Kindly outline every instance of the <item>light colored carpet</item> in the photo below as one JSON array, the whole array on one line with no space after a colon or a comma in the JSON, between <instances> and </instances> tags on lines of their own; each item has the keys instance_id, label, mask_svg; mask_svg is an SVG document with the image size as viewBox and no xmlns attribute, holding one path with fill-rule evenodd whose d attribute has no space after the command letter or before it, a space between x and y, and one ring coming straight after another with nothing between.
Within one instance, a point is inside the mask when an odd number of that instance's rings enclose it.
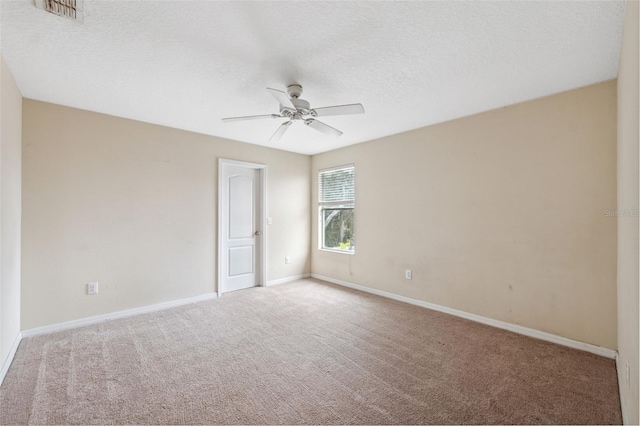
<instances>
[{"instance_id":1,"label":"light colored carpet","mask_svg":"<svg viewBox=\"0 0 640 426\"><path fill-rule=\"evenodd\" d=\"M501 424L621 423L615 361L425 309L311 280L303 280L293 283L226 294L222 298L163 311L23 340L0 391L0 424L426 424L496 423Z\"/></svg>"}]
</instances>

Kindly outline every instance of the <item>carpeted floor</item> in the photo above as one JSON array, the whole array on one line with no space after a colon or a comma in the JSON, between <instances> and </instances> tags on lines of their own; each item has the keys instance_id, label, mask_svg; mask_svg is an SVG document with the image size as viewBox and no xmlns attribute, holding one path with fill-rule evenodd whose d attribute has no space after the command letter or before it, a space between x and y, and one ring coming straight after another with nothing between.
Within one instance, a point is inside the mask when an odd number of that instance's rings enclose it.
<instances>
[{"instance_id":1,"label":"carpeted floor","mask_svg":"<svg viewBox=\"0 0 640 426\"><path fill-rule=\"evenodd\" d=\"M0 424L428 424L615 424L621 422L615 361L429 310L308 279L268 288L256 288L223 295L220 299L23 340L0 391Z\"/></svg>"}]
</instances>

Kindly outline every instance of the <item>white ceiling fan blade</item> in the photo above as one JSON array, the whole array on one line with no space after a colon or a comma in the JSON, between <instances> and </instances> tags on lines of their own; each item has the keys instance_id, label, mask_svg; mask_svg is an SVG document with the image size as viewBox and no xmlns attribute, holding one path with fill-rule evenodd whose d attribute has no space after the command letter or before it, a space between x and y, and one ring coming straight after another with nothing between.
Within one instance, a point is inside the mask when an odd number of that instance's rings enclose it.
<instances>
[{"instance_id":1,"label":"white ceiling fan blade","mask_svg":"<svg viewBox=\"0 0 640 426\"><path fill-rule=\"evenodd\" d=\"M305 120L305 124L314 129L324 134L331 136L338 137L344 134L340 131L324 123L314 119Z\"/></svg>"},{"instance_id":2,"label":"white ceiling fan blade","mask_svg":"<svg viewBox=\"0 0 640 426\"><path fill-rule=\"evenodd\" d=\"M276 131L271 137L268 142L277 142L284 134L292 123L292 121L288 121L281 124Z\"/></svg>"},{"instance_id":3,"label":"white ceiling fan blade","mask_svg":"<svg viewBox=\"0 0 640 426\"><path fill-rule=\"evenodd\" d=\"M361 114L365 112L363 105L358 103L359 104L354 104L331 106L328 107L314 108L311 113L315 112L315 116L319 117L340 115Z\"/></svg>"},{"instance_id":4,"label":"white ceiling fan blade","mask_svg":"<svg viewBox=\"0 0 640 426\"><path fill-rule=\"evenodd\" d=\"M276 99L282 107L290 108L294 110L296 109L295 105L292 102L288 95L284 92L276 89L268 88L267 89Z\"/></svg>"},{"instance_id":5,"label":"white ceiling fan blade","mask_svg":"<svg viewBox=\"0 0 640 426\"><path fill-rule=\"evenodd\" d=\"M268 114L266 115L244 116L236 117L232 117L222 118L223 123L224 122L229 122L245 120L261 119L266 118L283 118L282 116L275 114Z\"/></svg>"}]
</instances>

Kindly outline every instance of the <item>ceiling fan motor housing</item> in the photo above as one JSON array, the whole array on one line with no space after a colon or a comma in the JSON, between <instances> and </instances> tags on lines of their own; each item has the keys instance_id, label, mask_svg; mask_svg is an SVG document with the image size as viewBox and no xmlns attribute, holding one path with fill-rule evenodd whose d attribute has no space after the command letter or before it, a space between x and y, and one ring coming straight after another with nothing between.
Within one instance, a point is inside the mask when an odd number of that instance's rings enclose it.
<instances>
[{"instance_id":1,"label":"ceiling fan motor housing","mask_svg":"<svg viewBox=\"0 0 640 426\"><path fill-rule=\"evenodd\" d=\"M287 87L287 92L290 98L294 98L295 99L299 98L303 91L302 86L298 84L292 84Z\"/></svg>"},{"instance_id":2,"label":"ceiling fan motor housing","mask_svg":"<svg viewBox=\"0 0 640 426\"><path fill-rule=\"evenodd\" d=\"M281 105L280 106L280 111L282 115L288 116L292 119L297 120L301 119L305 116L311 113L310 103L308 101L298 98L302 93L302 86L296 84L292 84L287 87L287 92L290 98L291 103L295 106L295 111L291 110L291 108Z\"/></svg>"}]
</instances>

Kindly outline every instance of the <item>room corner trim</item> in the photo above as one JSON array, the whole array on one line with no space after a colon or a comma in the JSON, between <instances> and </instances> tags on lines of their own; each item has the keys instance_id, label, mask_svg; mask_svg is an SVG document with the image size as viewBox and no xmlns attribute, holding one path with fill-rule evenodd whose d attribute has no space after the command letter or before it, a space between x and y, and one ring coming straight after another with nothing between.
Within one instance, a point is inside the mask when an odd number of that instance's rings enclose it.
<instances>
[{"instance_id":1,"label":"room corner trim","mask_svg":"<svg viewBox=\"0 0 640 426\"><path fill-rule=\"evenodd\" d=\"M441 312L456 316L480 323L531 337L599 355L612 359L615 359L617 351L583 342L578 341L549 333L502 321L431 303L360 285L312 273L310 277L346 287L403 302L419 306Z\"/></svg>"},{"instance_id":2,"label":"room corner trim","mask_svg":"<svg viewBox=\"0 0 640 426\"><path fill-rule=\"evenodd\" d=\"M142 307L78 319L25 330L22 331L22 337L29 337L61 331L112 320L154 312L198 302L214 299L218 297L216 293L209 293L201 295Z\"/></svg>"},{"instance_id":3,"label":"room corner trim","mask_svg":"<svg viewBox=\"0 0 640 426\"><path fill-rule=\"evenodd\" d=\"M626 406L624 398L625 398L623 390L623 384L625 380L625 375L620 364L620 358L619 353L617 350L615 355L616 373L617 376L619 392L622 418L622 425L629 425L628 419L628 415L625 409Z\"/></svg>"},{"instance_id":4,"label":"room corner trim","mask_svg":"<svg viewBox=\"0 0 640 426\"><path fill-rule=\"evenodd\" d=\"M293 276L281 278L280 279L272 280L267 281L267 286L272 286L285 283L292 282L297 280L311 277L311 273L304 273L306 274L301 274Z\"/></svg>"},{"instance_id":5,"label":"room corner trim","mask_svg":"<svg viewBox=\"0 0 640 426\"><path fill-rule=\"evenodd\" d=\"M1 386L8 371L12 363L17 350L20 343L23 337L21 332L19 332L11 348L7 357L4 362L0 371L0 386Z\"/></svg>"}]
</instances>

